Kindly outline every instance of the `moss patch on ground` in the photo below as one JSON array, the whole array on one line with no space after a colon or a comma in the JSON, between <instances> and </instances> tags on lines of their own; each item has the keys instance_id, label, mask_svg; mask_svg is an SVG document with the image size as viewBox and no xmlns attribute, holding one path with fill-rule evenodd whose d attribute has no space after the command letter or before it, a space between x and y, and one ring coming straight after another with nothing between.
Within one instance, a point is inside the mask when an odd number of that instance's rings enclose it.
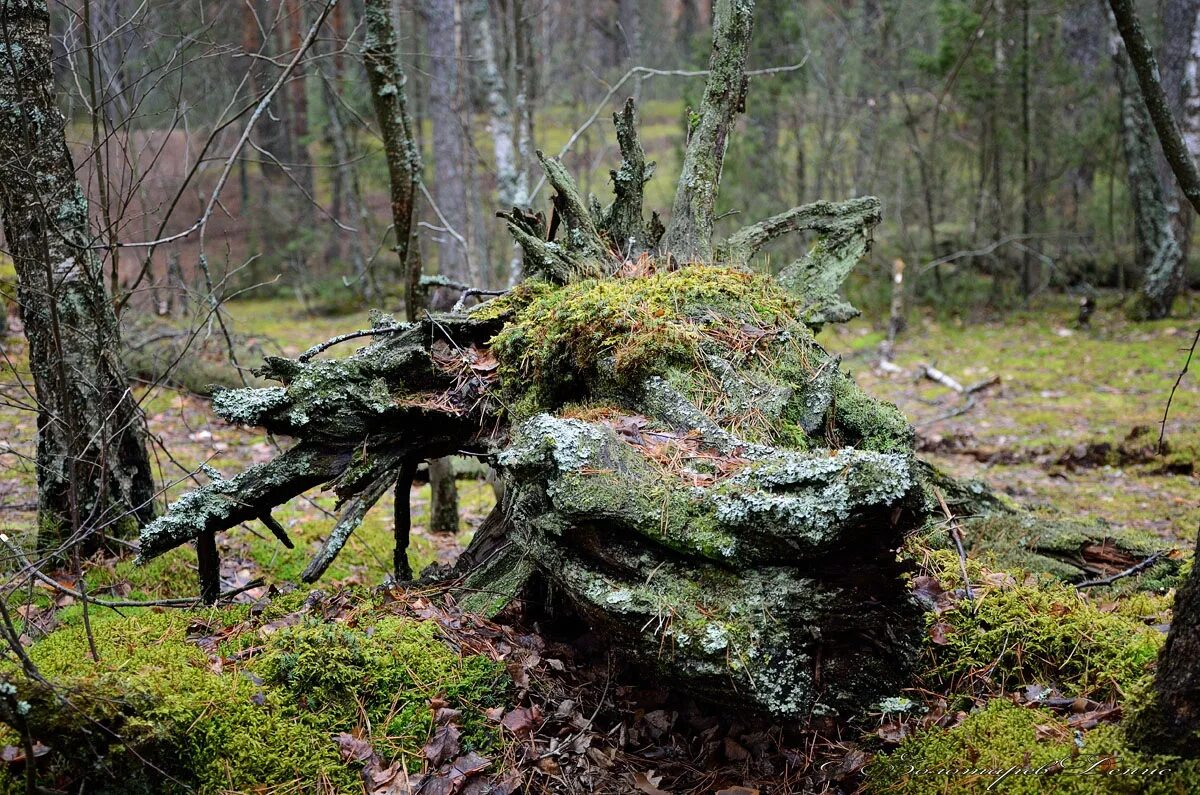
<instances>
[{"instance_id":1,"label":"moss patch on ground","mask_svg":"<svg viewBox=\"0 0 1200 795\"><path fill-rule=\"evenodd\" d=\"M1028 685L1052 686L1069 696L1084 696L1100 701L1120 699L1147 683L1165 636L1158 628L1170 607L1170 597L1142 592L1119 600L1098 602L1060 581L1019 572L992 571L969 559L967 568L973 599L961 598L926 615L930 629L927 646L930 664L924 676L925 683L939 692L974 696L1007 692ZM952 550L927 552L927 569L946 594L963 589L960 560Z\"/></svg>"},{"instance_id":2,"label":"moss patch on ground","mask_svg":"<svg viewBox=\"0 0 1200 795\"><path fill-rule=\"evenodd\" d=\"M462 747L488 754L496 751L501 740L498 727L484 719L483 709L501 704L509 686L504 666L481 656L461 656L437 640L437 623L399 618L361 596L335 620L327 620L294 595L254 617L246 605L221 610L157 612L147 609L129 610L125 616L93 611L91 625L100 661L92 661L84 626L76 619L29 647L29 655L43 676L54 683L53 693L23 677L11 663L3 674L31 706L28 718L36 739L52 748L45 775L75 791L100 792L361 792L359 765L340 759L336 734L359 731L381 756L417 771L433 725L432 700L462 711ZM18 791L25 783L8 779L4 789Z\"/></svg>"},{"instance_id":3,"label":"moss patch on ground","mask_svg":"<svg viewBox=\"0 0 1200 795\"><path fill-rule=\"evenodd\" d=\"M1067 722L1044 709L1019 706L999 698L969 716L953 729L929 728L903 741L895 752L875 759L866 770L866 791L873 793L1008 793L1012 795L1090 795L1094 793L1153 793L1157 795L1192 792L1200 774L1200 763L1169 757L1155 757L1129 749L1120 725L1105 725L1082 734L1071 729Z\"/></svg>"}]
</instances>

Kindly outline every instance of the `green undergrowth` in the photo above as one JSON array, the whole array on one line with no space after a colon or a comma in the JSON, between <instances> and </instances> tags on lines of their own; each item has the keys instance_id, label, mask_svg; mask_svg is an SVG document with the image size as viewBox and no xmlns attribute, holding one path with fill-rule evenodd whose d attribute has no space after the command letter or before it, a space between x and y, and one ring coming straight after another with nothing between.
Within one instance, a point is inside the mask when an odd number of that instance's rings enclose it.
<instances>
[{"instance_id":1,"label":"green undergrowth","mask_svg":"<svg viewBox=\"0 0 1200 795\"><path fill-rule=\"evenodd\" d=\"M55 688L50 694L8 665L3 677L17 686L17 697L31 704L28 719L36 739L51 749L50 759L43 761L43 782L90 793L227 792L361 793L360 765L341 761L335 736L341 732L359 732L386 762L396 761L416 772L422 765L421 749L432 733L432 700L460 711L463 748L489 755L499 749L499 729L485 718L484 709L502 704L510 683L502 665L480 656L462 656L439 641L437 623L400 618L360 595L338 620L323 620L319 610L305 607L306 594L294 593L277 599L257 616L247 606L195 611L127 610L124 615L93 609L90 623L100 661L91 658L85 629L77 611L64 611L62 627L29 647L30 659ZM23 779L4 778L2 791L22 791ZM16 745L17 736L8 730L4 741Z\"/></svg>"},{"instance_id":2,"label":"green undergrowth","mask_svg":"<svg viewBox=\"0 0 1200 795\"><path fill-rule=\"evenodd\" d=\"M976 695L1008 692L1027 685L1053 686L1068 696L1084 696L1101 701L1119 699L1146 683L1165 637L1155 625L1162 623L1171 603L1168 596L1139 592L1120 599L1093 598L1060 581L1043 576L990 570L971 559L966 564L974 599L957 599L947 611L927 613L931 640L927 644L930 663L925 676L926 683L940 692L957 693L968 699ZM948 549L927 552L928 570L947 592L962 588L961 562L956 554Z\"/></svg>"},{"instance_id":3,"label":"green undergrowth","mask_svg":"<svg viewBox=\"0 0 1200 795\"><path fill-rule=\"evenodd\" d=\"M1017 705L1005 699L995 699L951 729L930 728L905 739L894 752L876 757L866 770L866 792L923 795L927 793L1004 793L1014 795L1091 795L1095 793L1147 793L1155 795L1196 792L1195 786L1200 777L1200 763L1171 757L1149 755L1130 748L1120 725L1106 724L1083 733L1074 731L1063 719L1047 710Z\"/></svg>"},{"instance_id":4,"label":"green undergrowth","mask_svg":"<svg viewBox=\"0 0 1200 795\"><path fill-rule=\"evenodd\" d=\"M1090 700L1087 709L1135 708L1151 683L1154 663L1166 637L1159 628L1169 620L1170 594L1102 589L1083 592L1056 579L1019 570L1001 571L971 558L964 563L974 599L964 599L962 561L953 550L930 550L918 539L909 543L926 580L916 582L917 592L937 605L927 614L926 659L916 692L937 696L911 711L909 725L897 749L879 753L864 771L866 793L976 792L1077 794L1088 793L1193 793L1199 763L1137 751L1128 741L1118 713L1089 726L1076 727L1067 714L1042 707L1035 693ZM929 709L967 714L951 726L920 725L918 714Z\"/></svg>"}]
</instances>

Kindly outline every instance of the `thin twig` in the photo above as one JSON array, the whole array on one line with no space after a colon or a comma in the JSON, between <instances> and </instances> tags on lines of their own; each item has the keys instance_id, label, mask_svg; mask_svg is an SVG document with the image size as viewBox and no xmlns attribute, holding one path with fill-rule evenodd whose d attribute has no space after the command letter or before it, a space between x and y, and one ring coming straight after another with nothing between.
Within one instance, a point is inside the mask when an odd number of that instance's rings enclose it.
<instances>
[{"instance_id":1,"label":"thin twig","mask_svg":"<svg viewBox=\"0 0 1200 795\"><path fill-rule=\"evenodd\" d=\"M298 357L299 363L306 363L318 354L343 342L362 337L407 331L415 327L415 324L407 323L390 326L359 330L340 335L311 347Z\"/></svg>"},{"instance_id":2,"label":"thin twig","mask_svg":"<svg viewBox=\"0 0 1200 795\"><path fill-rule=\"evenodd\" d=\"M1187 373L1198 343L1200 340L1200 328L1198 328L1191 344L1184 366L1178 375L1169 395L1164 411L1163 417L1160 424L1160 433L1157 444L1159 454L1164 454L1165 432L1165 428L1173 398L1182 380Z\"/></svg>"},{"instance_id":3,"label":"thin twig","mask_svg":"<svg viewBox=\"0 0 1200 795\"><path fill-rule=\"evenodd\" d=\"M951 537L956 547L960 562L960 568L963 579L967 601L973 601L973 595L969 581L966 563L966 554L962 539L961 532L956 520L950 510L940 489L934 487L934 492L938 499L941 508L947 520Z\"/></svg>"},{"instance_id":4,"label":"thin twig","mask_svg":"<svg viewBox=\"0 0 1200 795\"><path fill-rule=\"evenodd\" d=\"M1074 587L1081 589L1090 587L1108 585L1123 578L1134 575L1151 567L1163 557L1165 553L1161 550L1155 552L1140 562L1124 570L1102 578L1080 582Z\"/></svg>"}]
</instances>

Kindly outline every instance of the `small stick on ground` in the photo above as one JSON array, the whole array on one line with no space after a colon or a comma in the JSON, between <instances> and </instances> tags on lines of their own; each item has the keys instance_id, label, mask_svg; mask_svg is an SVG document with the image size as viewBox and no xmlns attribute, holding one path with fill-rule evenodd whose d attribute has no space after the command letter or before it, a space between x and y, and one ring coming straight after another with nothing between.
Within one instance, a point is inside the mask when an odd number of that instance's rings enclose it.
<instances>
[{"instance_id":1,"label":"small stick on ground","mask_svg":"<svg viewBox=\"0 0 1200 795\"><path fill-rule=\"evenodd\" d=\"M1164 555L1164 551L1157 551L1138 563L1124 570L1105 577L1092 580L1087 580L1076 584L1076 589L1108 585L1119 580L1139 573L1149 568L1159 561Z\"/></svg>"},{"instance_id":2,"label":"small stick on ground","mask_svg":"<svg viewBox=\"0 0 1200 795\"><path fill-rule=\"evenodd\" d=\"M1184 366L1178 375L1169 395L1160 425L1160 432L1157 444L1159 454L1164 454L1165 428L1173 398L1184 376L1188 373L1191 362L1198 343L1200 343L1200 328L1198 328L1191 344Z\"/></svg>"},{"instance_id":3,"label":"small stick on ground","mask_svg":"<svg viewBox=\"0 0 1200 795\"><path fill-rule=\"evenodd\" d=\"M941 490L935 487L934 491L948 523L950 535L955 544L960 561L960 568L964 583L964 588L968 602L974 600L968 576L966 564L966 554L960 529L944 498Z\"/></svg>"}]
</instances>

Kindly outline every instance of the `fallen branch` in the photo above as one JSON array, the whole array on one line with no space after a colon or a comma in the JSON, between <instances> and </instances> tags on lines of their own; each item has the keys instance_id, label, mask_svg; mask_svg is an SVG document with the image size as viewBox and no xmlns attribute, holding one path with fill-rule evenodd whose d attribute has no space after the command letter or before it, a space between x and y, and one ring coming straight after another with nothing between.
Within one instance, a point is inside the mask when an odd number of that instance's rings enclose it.
<instances>
[{"instance_id":1,"label":"fallen branch","mask_svg":"<svg viewBox=\"0 0 1200 795\"><path fill-rule=\"evenodd\" d=\"M1149 568L1159 561L1164 555L1164 551L1157 551L1140 562L1124 570L1108 576L1092 580L1087 580L1076 584L1076 589L1108 585L1119 580L1139 573Z\"/></svg>"}]
</instances>

